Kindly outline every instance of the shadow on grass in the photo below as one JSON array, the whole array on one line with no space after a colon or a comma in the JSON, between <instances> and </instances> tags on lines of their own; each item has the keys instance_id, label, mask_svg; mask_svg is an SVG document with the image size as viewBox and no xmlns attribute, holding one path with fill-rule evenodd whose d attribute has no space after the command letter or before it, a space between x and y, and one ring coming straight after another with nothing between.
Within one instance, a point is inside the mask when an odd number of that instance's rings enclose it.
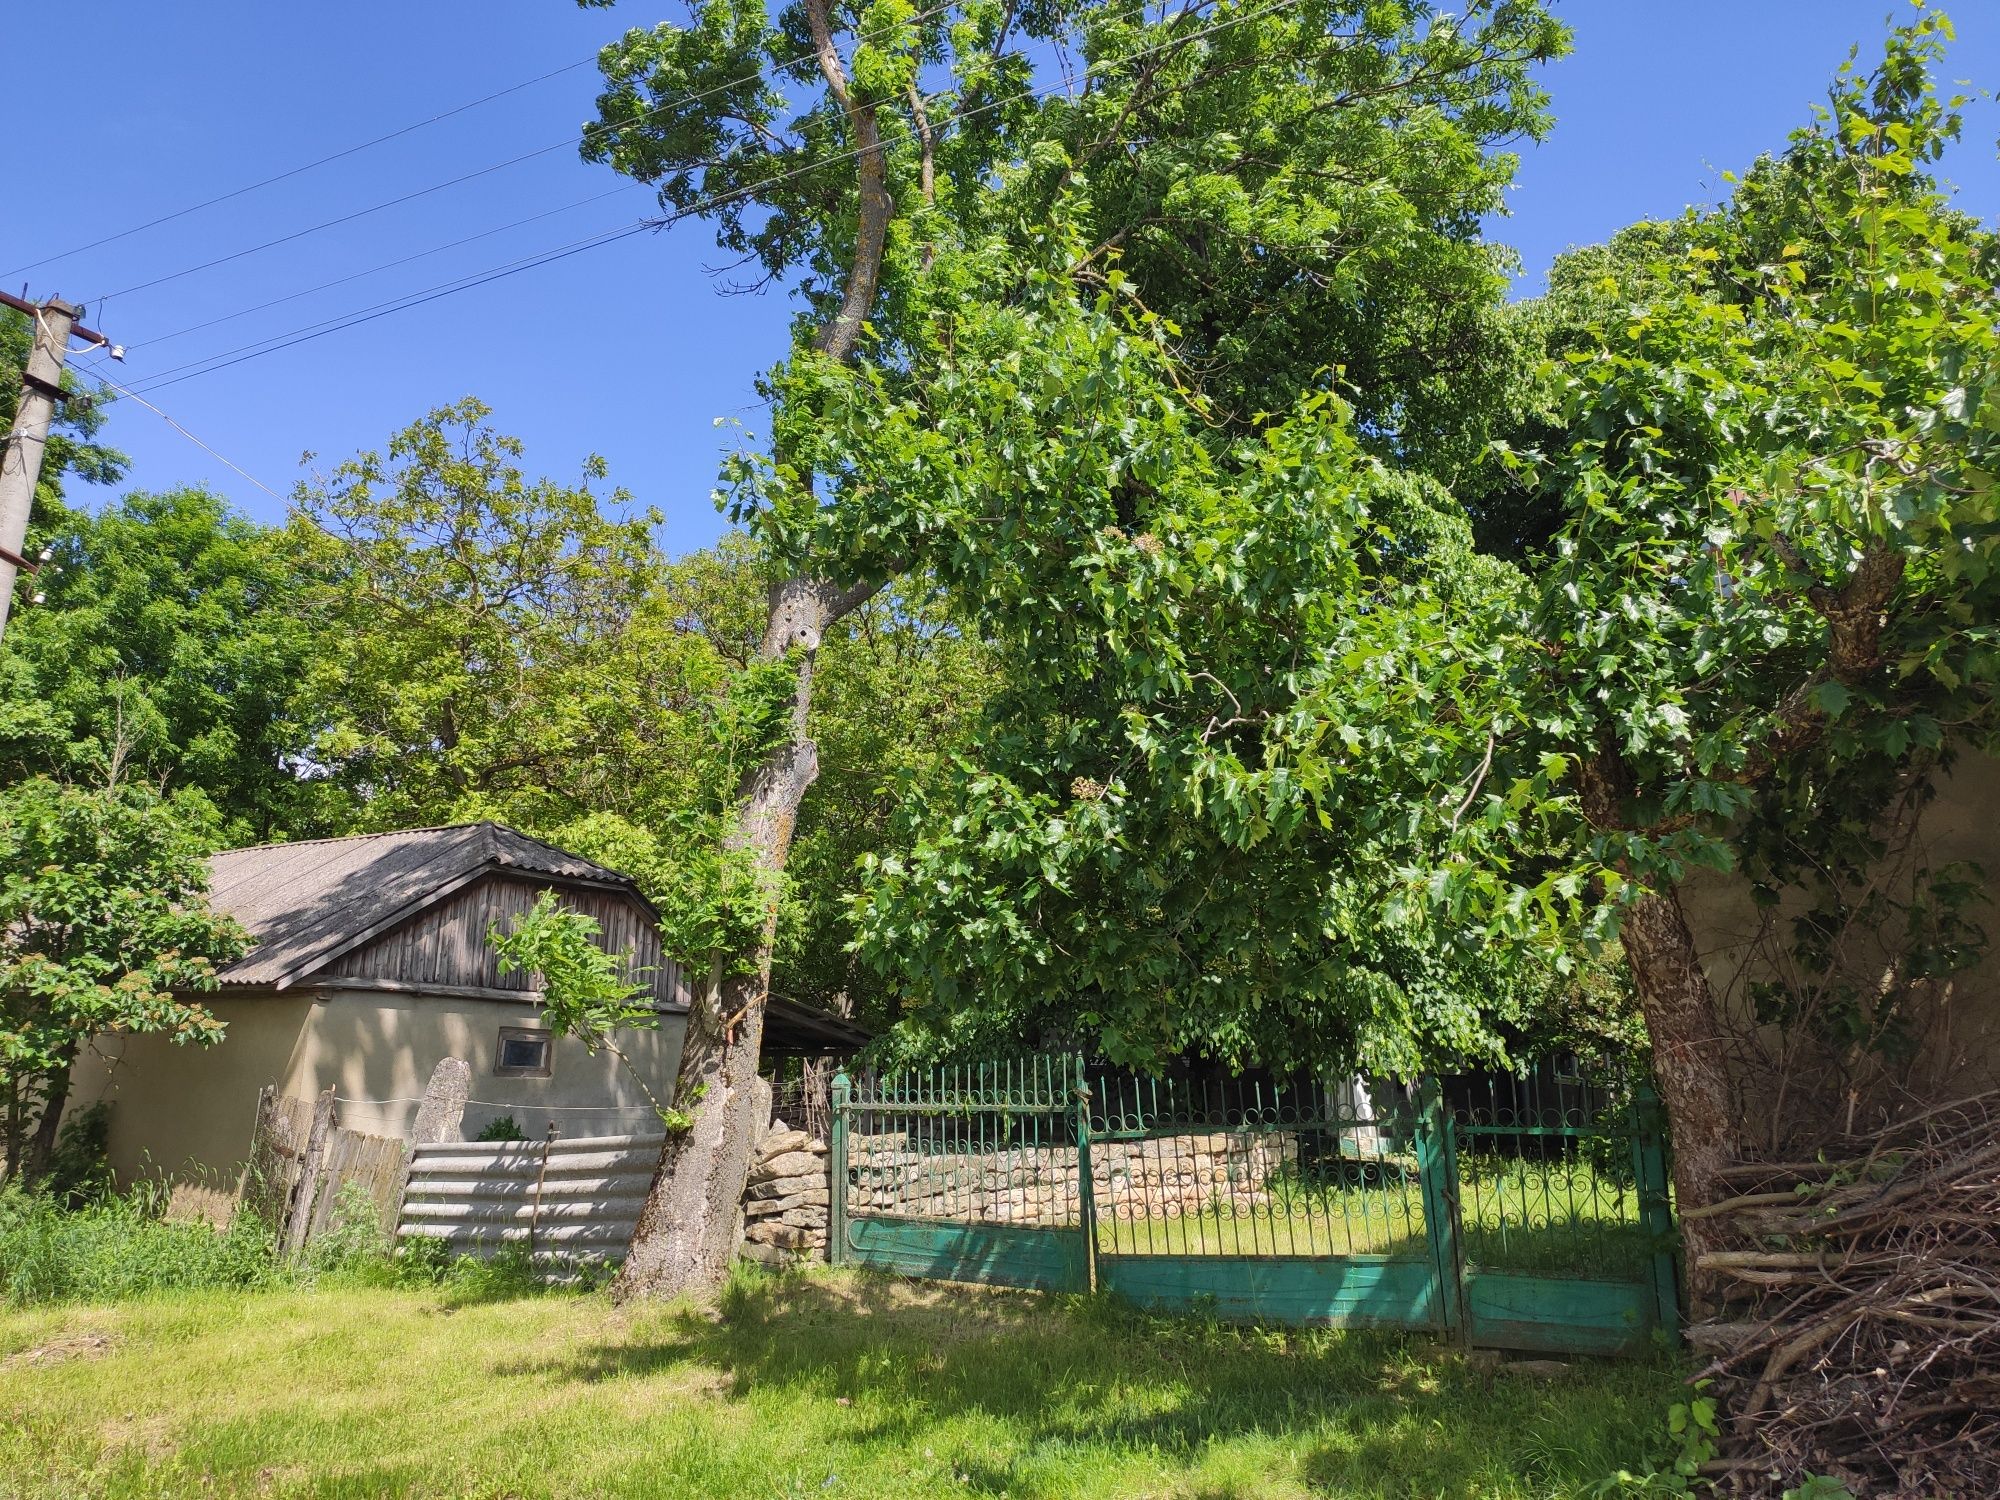
<instances>
[{"instance_id":1,"label":"shadow on grass","mask_svg":"<svg viewBox=\"0 0 2000 1500\"><path fill-rule=\"evenodd\" d=\"M738 1279L711 1312L681 1309L637 1317L621 1339L493 1372L590 1384L646 1380L697 1365L715 1368L722 1400L796 1396L815 1413L812 1437L837 1465L842 1449L940 1451L961 1491L1019 1496L1068 1491L1061 1478L1077 1464L1149 1460L1176 1470L1254 1468L1246 1480L1187 1473L1176 1494L1223 1498L1259 1492L1274 1468L1317 1493L1347 1495L1574 1494L1651 1448L1675 1374L1664 1365L1580 1365L1568 1376L1542 1383L1480 1369L1428 1340L1325 1330L1248 1329L1138 1313L1110 1301L935 1287L875 1275Z\"/></svg>"}]
</instances>

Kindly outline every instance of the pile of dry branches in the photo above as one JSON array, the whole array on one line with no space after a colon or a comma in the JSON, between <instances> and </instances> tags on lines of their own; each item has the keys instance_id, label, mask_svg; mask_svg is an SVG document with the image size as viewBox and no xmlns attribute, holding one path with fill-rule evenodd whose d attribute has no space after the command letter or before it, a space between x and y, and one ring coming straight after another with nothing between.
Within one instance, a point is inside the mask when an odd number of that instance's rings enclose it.
<instances>
[{"instance_id":1,"label":"pile of dry branches","mask_svg":"<svg viewBox=\"0 0 2000 1500\"><path fill-rule=\"evenodd\" d=\"M1935 1109L1857 1142L1859 1149L1838 1162L1747 1164L1733 1169L1739 1194L1693 1214L1718 1221L1727 1245L1700 1256L1696 1274L1718 1286L1727 1314L1691 1330L1696 1347L1715 1356L1708 1369L1727 1420L1724 1463L1740 1490L1757 1494L1814 1473L1845 1480L1856 1496L2000 1496L2000 1137L2000 1093Z\"/></svg>"}]
</instances>

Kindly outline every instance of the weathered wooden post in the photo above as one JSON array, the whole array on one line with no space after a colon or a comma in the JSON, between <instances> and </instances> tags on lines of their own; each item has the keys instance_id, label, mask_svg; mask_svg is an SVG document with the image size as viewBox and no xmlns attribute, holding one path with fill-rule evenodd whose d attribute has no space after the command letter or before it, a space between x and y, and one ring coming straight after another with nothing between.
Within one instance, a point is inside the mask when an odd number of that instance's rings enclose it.
<instances>
[{"instance_id":1,"label":"weathered wooden post","mask_svg":"<svg viewBox=\"0 0 2000 1500\"><path fill-rule=\"evenodd\" d=\"M849 1110L851 1082L844 1068L835 1074L831 1087L829 1145L828 1259L834 1265L845 1264L849 1258L846 1229Z\"/></svg>"},{"instance_id":2,"label":"weathered wooden post","mask_svg":"<svg viewBox=\"0 0 2000 1500\"><path fill-rule=\"evenodd\" d=\"M294 1145L280 1115L276 1086L267 1084L260 1090L250 1152L241 1194L243 1209L273 1232L282 1230L294 1165Z\"/></svg>"},{"instance_id":3,"label":"weathered wooden post","mask_svg":"<svg viewBox=\"0 0 2000 1500\"><path fill-rule=\"evenodd\" d=\"M317 1098L297 1181L294 1186L281 1244L287 1254L294 1255L302 1251L310 1232L315 1198L319 1190L327 1144L336 1124L336 1090L330 1086Z\"/></svg>"}]
</instances>

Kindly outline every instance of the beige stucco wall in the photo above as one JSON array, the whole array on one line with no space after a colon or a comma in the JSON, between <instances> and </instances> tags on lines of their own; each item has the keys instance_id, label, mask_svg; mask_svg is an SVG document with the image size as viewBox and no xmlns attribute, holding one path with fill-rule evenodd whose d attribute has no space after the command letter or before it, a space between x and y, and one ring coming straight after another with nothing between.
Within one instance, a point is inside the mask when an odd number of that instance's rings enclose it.
<instances>
[{"instance_id":1,"label":"beige stucco wall","mask_svg":"<svg viewBox=\"0 0 2000 1500\"><path fill-rule=\"evenodd\" d=\"M578 1041L556 1041L549 1078L495 1077L493 1069L500 1027L540 1025L534 1004L331 989L311 1007L292 1076L294 1094L307 1098L330 1086L337 1090L340 1123L363 1133L407 1136L432 1069L446 1055L465 1059L472 1075L463 1132L470 1138L495 1117L510 1113L528 1136L540 1137L552 1122L565 1137L625 1133L656 1127L643 1092L624 1066L606 1050L592 1057ZM656 1030L617 1032L614 1041L664 1103L670 1101L685 1023L683 1016L665 1016Z\"/></svg>"},{"instance_id":2,"label":"beige stucco wall","mask_svg":"<svg viewBox=\"0 0 2000 1500\"><path fill-rule=\"evenodd\" d=\"M1993 898L2000 892L2000 761L1970 752L1961 755L1951 773L1937 778L1935 799L1924 809L1914 832L1918 860L1933 869L1964 861L1984 869L1988 896L1973 918L1985 931L1990 945L1982 961L1952 981L1946 1023L1933 1040L1951 1052L1951 1073L1963 1084L2000 1083L2000 903ZM1763 917L1751 900L1747 883L1739 877L1700 871L1683 885L1682 898L1712 985L1725 1006L1741 1011L1746 983L1771 975L1756 942ZM1781 905L1776 916L1782 921L1792 909Z\"/></svg>"},{"instance_id":3,"label":"beige stucco wall","mask_svg":"<svg viewBox=\"0 0 2000 1500\"><path fill-rule=\"evenodd\" d=\"M160 1175L233 1188L250 1145L258 1094L269 1083L293 1098L310 1099L329 1086L337 1090L339 1123L361 1133L407 1137L432 1069L447 1055L466 1060L472 1075L463 1133L471 1137L497 1116L511 1114L529 1137L541 1137L552 1122L564 1137L635 1132L657 1127L640 1086L609 1051L592 1056L577 1041L557 1040L549 1078L495 1077L493 1067L500 1027L539 1025L534 1003L329 988L210 1002L228 1028L224 1042L207 1049L173 1046L162 1037L105 1037L77 1065L72 1099L78 1104L111 1100L109 1155L121 1184ZM619 1032L615 1042L663 1102L670 1101L686 1020L665 1016L657 1029Z\"/></svg>"},{"instance_id":4,"label":"beige stucco wall","mask_svg":"<svg viewBox=\"0 0 2000 1500\"><path fill-rule=\"evenodd\" d=\"M99 1037L74 1067L72 1105L109 1100L109 1158L121 1185L155 1173L181 1180L204 1176L233 1189L238 1168L249 1153L259 1091L268 1084L286 1086L292 1077L301 1032L312 1003L308 994L216 998L204 1002L227 1026L223 1042L210 1047L176 1046L161 1035Z\"/></svg>"}]
</instances>

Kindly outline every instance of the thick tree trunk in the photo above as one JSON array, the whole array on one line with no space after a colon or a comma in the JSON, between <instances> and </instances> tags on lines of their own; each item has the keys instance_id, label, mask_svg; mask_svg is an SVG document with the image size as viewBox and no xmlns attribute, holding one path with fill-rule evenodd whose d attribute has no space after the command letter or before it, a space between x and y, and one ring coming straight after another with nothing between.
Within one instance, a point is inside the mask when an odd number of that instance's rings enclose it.
<instances>
[{"instance_id":1,"label":"thick tree trunk","mask_svg":"<svg viewBox=\"0 0 2000 1500\"><path fill-rule=\"evenodd\" d=\"M1724 1181L1722 1170L1737 1159L1740 1147L1730 1093L1728 1066L1712 992L1676 890L1643 895L1626 913L1622 931L1623 946L1634 975L1649 1036L1655 1082L1669 1120L1675 1197L1682 1211L1714 1201ZM1693 1311L1703 1314L1713 1298L1713 1278L1699 1271L1699 1256L1710 1248L1716 1220L1696 1219L1681 1223L1686 1275Z\"/></svg>"},{"instance_id":2,"label":"thick tree trunk","mask_svg":"<svg viewBox=\"0 0 2000 1500\"><path fill-rule=\"evenodd\" d=\"M738 1249L740 1205L760 1120L755 1089L778 909L777 892L801 804L818 771L816 748L807 734L815 655L824 630L875 592L868 586L839 590L818 580L794 579L776 587L760 658L773 661L800 650L790 741L771 751L746 782L732 844L747 851L766 886L765 922L750 973L712 973L690 1016L675 1092L675 1106L690 1117L690 1126L669 1140L641 1215L631 1249L614 1286L614 1296L669 1295L711 1286L720 1279Z\"/></svg>"},{"instance_id":3,"label":"thick tree trunk","mask_svg":"<svg viewBox=\"0 0 2000 1500\"><path fill-rule=\"evenodd\" d=\"M1737 1158L1740 1143L1732 1106L1728 1061L1712 989L1674 886L1644 893L1625 913L1620 938L1634 977L1647 1030L1656 1085L1668 1119L1676 1206L1683 1211L1715 1200L1721 1189L1723 1169ZM1602 747L1579 767L1582 809L1594 827L1609 830L1629 828L1630 774L1616 749ZM1699 1271L1698 1260L1715 1234L1710 1220L1682 1221L1685 1280L1693 1310L1700 1313L1712 1296L1712 1279Z\"/></svg>"},{"instance_id":4,"label":"thick tree trunk","mask_svg":"<svg viewBox=\"0 0 2000 1500\"><path fill-rule=\"evenodd\" d=\"M745 782L734 839L767 883L765 920L753 967L746 973L715 973L690 1015L673 1104L692 1118L690 1128L675 1135L666 1148L614 1291L615 1296L668 1295L714 1285L738 1249L741 1200L760 1120L756 1082L777 915L777 893L801 803L819 768L808 729L815 655L825 630L872 595L879 583L842 587L823 580L797 576L775 587L759 659L772 662L799 651L790 742L773 750ZM856 159L856 238L840 307L821 330L815 347L837 361L850 360L877 296L892 209L876 107L851 91L833 36L831 0L803 0L817 63L844 115Z\"/></svg>"},{"instance_id":5,"label":"thick tree trunk","mask_svg":"<svg viewBox=\"0 0 2000 1500\"><path fill-rule=\"evenodd\" d=\"M62 1116L71 1084L71 1070L75 1054L71 1053L49 1076L36 1127L29 1137L24 1151L21 1176L27 1181L34 1182L46 1174L56 1145Z\"/></svg>"}]
</instances>

